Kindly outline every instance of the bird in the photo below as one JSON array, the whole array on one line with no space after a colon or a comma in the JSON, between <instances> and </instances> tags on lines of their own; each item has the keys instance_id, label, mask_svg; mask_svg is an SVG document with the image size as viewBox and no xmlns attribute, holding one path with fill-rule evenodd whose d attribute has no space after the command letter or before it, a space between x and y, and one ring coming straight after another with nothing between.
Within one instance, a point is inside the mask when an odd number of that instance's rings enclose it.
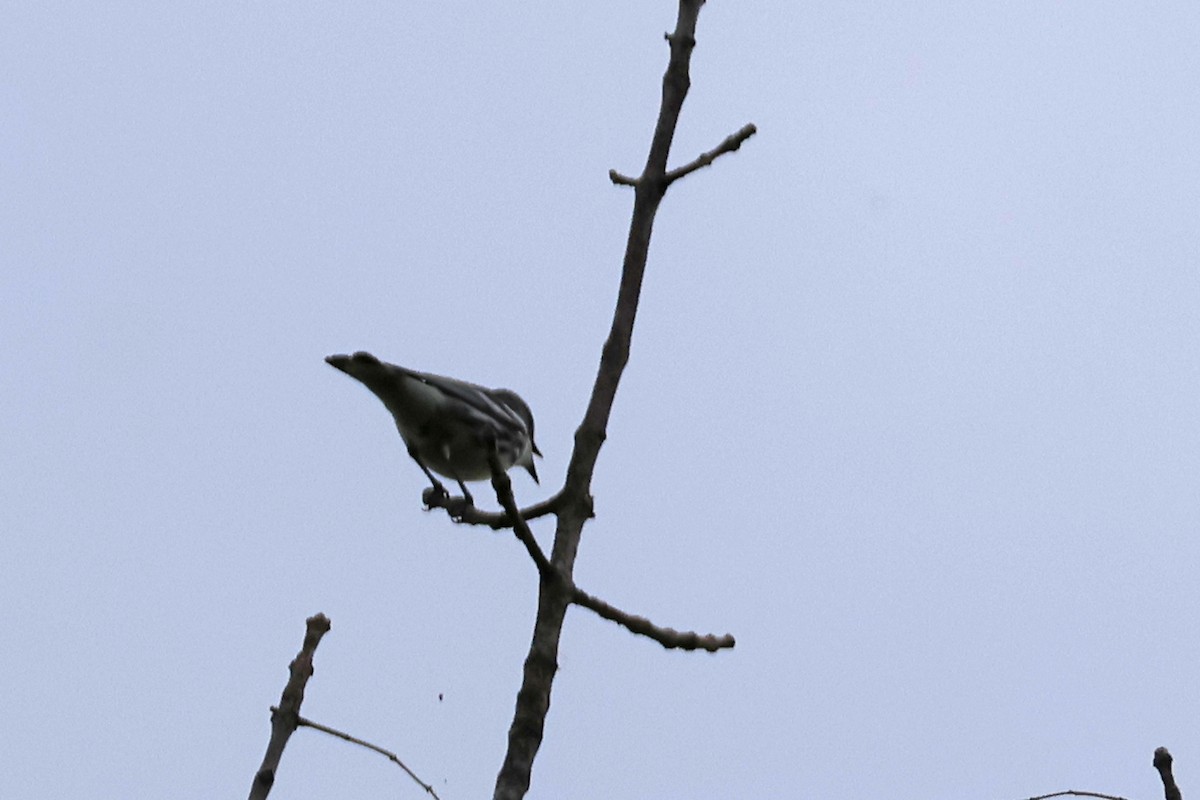
<instances>
[{"instance_id":1,"label":"bird","mask_svg":"<svg viewBox=\"0 0 1200 800\"><path fill-rule=\"evenodd\" d=\"M326 357L327 363L359 381L380 399L392 415L409 454L432 483L434 492L447 497L446 490L433 472L456 481L467 503L472 506L474 502L465 482L492 478L490 455L494 452L500 466L505 472L517 465L523 467L535 482L539 482L533 456L542 456L534 440L534 422L530 408L520 396L508 389L492 389L452 378L412 370L380 360L368 352L359 351L349 355L339 354Z\"/></svg>"}]
</instances>

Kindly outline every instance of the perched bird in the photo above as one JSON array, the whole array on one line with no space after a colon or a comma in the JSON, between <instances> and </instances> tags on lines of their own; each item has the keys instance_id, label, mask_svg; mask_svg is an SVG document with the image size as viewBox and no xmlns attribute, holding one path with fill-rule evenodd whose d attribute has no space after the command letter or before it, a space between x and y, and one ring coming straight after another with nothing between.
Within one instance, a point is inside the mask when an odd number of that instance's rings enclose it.
<instances>
[{"instance_id":1,"label":"perched bird","mask_svg":"<svg viewBox=\"0 0 1200 800\"><path fill-rule=\"evenodd\" d=\"M361 382L380 399L393 416L409 454L431 480L435 491L445 494L445 489L432 472L456 480L468 502L474 502L464 482L490 479L489 453L495 452L500 466L506 471L516 464L524 467L534 480L539 481L532 455L542 456L534 441L534 424L530 408L516 393L506 389L491 389L450 378L415 371L381 361L369 353L357 352L352 355L330 355L326 362Z\"/></svg>"}]
</instances>

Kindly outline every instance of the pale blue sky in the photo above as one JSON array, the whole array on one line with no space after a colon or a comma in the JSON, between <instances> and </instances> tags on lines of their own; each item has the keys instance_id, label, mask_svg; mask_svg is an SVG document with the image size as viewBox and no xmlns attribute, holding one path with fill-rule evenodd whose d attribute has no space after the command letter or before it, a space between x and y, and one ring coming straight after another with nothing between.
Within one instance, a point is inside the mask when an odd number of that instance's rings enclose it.
<instances>
[{"instance_id":1,"label":"pale blue sky","mask_svg":"<svg viewBox=\"0 0 1200 800\"><path fill-rule=\"evenodd\" d=\"M771 797L1014 798L1069 788L1158 797L1152 748L1171 747L1184 792L1200 787L1197 604L1200 599L1200 111L1200 6L1193 2L711 2L705 7L673 163L684 163L748 121L761 130L740 152L675 186L660 212L633 350L595 481L597 519L586 529L576 577L587 590L665 625L737 635L738 649L717 656L671 653L582 611L571 614L531 798ZM206 4L15 2L0 11L0 524L0 600L8 617L0 666L0 797L236 797L246 792L268 737L267 717L312 612L331 616L304 713L394 749L447 800L491 796L533 621L536 572L512 537L453 526L419 507L424 481L377 400L322 362L325 354L363 349L411 367L518 389L537 414L543 487L514 478L521 501L542 499L560 483L611 314L632 194L608 184L607 169L639 170L657 109L673 3L526 5L271 2ZM383 759L304 730L291 740L274 793L281 798L424 796Z\"/></svg>"}]
</instances>

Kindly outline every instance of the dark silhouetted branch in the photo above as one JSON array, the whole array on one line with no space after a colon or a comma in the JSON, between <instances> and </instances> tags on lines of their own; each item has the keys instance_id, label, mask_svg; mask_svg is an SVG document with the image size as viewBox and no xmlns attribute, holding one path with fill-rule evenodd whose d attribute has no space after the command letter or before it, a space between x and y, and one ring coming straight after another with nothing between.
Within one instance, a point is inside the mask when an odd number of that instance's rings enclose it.
<instances>
[{"instance_id":1,"label":"dark silhouetted branch","mask_svg":"<svg viewBox=\"0 0 1200 800\"><path fill-rule=\"evenodd\" d=\"M714 149L704 153L691 162L681 167L665 172L664 179L667 186L679 179L699 169L709 166L721 155L737 151L746 140L758 132L755 124L746 124L743 128L727 137ZM613 169L609 169L609 180L615 185L620 185L636 187L640 179L627 177Z\"/></svg>"},{"instance_id":2,"label":"dark silhouetted branch","mask_svg":"<svg viewBox=\"0 0 1200 800\"><path fill-rule=\"evenodd\" d=\"M312 661L315 650L324 634L330 630L330 620L321 613L306 620L306 632L301 650L289 666L289 678L284 688L278 708L272 707L272 731L267 750L262 763L253 780L249 800L264 800L271 790L282 754L289 738L299 724L299 711L302 703L307 682L313 673Z\"/></svg>"},{"instance_id":3,"label":"dark silhouetted branch","mask_svg":"<svg viewBox=\"0 0 1200 800\"><path fill-rule=\"evenodd\" d=\"M1182 800L1182 794L1175 781L1172 770L1173 757L1165 747L1159 747L1154 751L1153 766L1159 773L1163 784L1165 800ZM1102 800L1126 800L1123 797L1087 791L1068 790L1027 798L1027 800L1047 800L1058 797L1071 796L1098 798Z\"/></svg>"},{"instance_id":4,"label":"dark silhouetted branch","mask_svg":"<svg viewBox=\"0 0 1200 800\"><path fill-rule=\"evenodd\" d=\"M665 177L668 185L681 178L697 170L711 165L716 158L723 154L737 151L745 141L757 132L756 126L752 124L746 124L743 128L727 137L714 149L702 154L696 159L688 164L668 172Z\"/></svg>"},{"instance_id":5,"label":"dark silhouetted branch","mask_svg":"<svg viewBox=\"0 0 1200 800\"><path fill-rule=\"evenodd\" d=\"M1173 759L1166 747L1159 747L1154 751L1153 762L1154 768L1159 772L1164 788L1165 800L1182 800L1182 794L1174 779L1172 768Z\"/></svg>"},{"instance_id":6,"label":"dark silhouetted branch","mask_svg":"<svg viewBox=\"0 0 1200 800\"><path fill-rule=\"evenodd\" d=\"M431 785L424 782L395 754L377 745L365 741L346 733L299 716L296 721L298 726L309 727L371 750L384 756L397 765L431 796L438 800L440 799ZM276 707L272 707L273 712L277 711Z\"/></svg>"},{"instance_id":7,"label":"dark silhouetted branch","mask_svg":"<svg viewBox=\"0 0 1200 800\"><path fill-rule=\"evenodd\" d=\"M513 517L507 512L500 513L484 511L466 503L464 498L438 493L428 487L422 497L427 509L442 508L447 510L453 521L466 524L485 526L497 530L512 528L514 524ZM553 514L557 509L560 496L556 494L548 499L520 510L519 516L526 521Z\"/></svg>"},{"instance_id":8,"label":"dark silhouetted branch","mask_svg":"<svg viewBox=\"0 0 1200 800\"><path fill-rule=\"evenodd\" d=\"M543 580L552 580L560 576L558 571L548 560L524 519L512 493L511 481L501 466L496 451L492 450L489 454L489 463L492 473L492 483L498 500L509 518L513 520L513 532L525 547L536 565Z\"/></svg>"},{"instance_id":9,"label":"dark silhouetted branch","mask_svg":"<svg viewBox=\"0 0 1200 800\"><path fill-rule=\"evenodd\" d=\"M684 632L658 626L643 617L629 614L574 586L572 593L572 602L593 611L604 618L617 623L634 633L653 639L665 648L691 650L701 649L711 652L734 647L736 639L730 634L719 636L710 634L704 635L693 632Z\"/></svg>"},{"instance_id":10,"label":"dark silhouetted branch","mask_svg":"<svg viewBox=\"0 0 1200 800\"><path fill-rule=\"evenodd\" d=\"M1027 798L1027 800L1047 800L1050 798L1065 796L1072 796L1098 798L1102 800L1126 800L1126 798L1093 792L1072 790L1066 790L1036 797Z\"/></svg>"},{"instance_id":11,"label":"dark silhouetted branch","mask_svg":"<svg viewBox=\"0 0 1200 800\"><path fill-rule=\"evenodd\" d=\"M661 104L643 173L635 180L610 172L614 182L634 186L634 200L616 306L587 408L577 432L565 482L555 510L558 520L550 562L559 570L562 580L539 582L539 599L533 637L524 667L505 758L498 775L493 797L497 800L520 800L529 789L532 765L542 741L565 614L574 596L573 571L584 524L592 515L591 484L620 380L627 364L656 212L668 187L666 164L682 107L690 86L690 59L695 43L695 29L703 0L680 0L675 30L668 37L670 56L663 78Z\"/></svg>"}]
</instances>

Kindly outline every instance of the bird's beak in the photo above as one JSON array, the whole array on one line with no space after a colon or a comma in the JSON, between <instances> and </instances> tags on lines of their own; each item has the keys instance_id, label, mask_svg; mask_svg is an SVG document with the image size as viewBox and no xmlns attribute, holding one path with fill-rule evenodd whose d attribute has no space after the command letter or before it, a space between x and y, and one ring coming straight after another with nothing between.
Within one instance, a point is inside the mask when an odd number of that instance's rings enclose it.
<instances>
[{"instance_id":1,"label":"bird's beak","mask_svg":"<svg viewBox=\"0 0 1200 800\"><path fill-rule=\"evenodd\" d=\"M523 465L535 482L540 485L540 483L534 463L531 458L527 463Z\"/></svg>"},{"instance_id":2,"label":"bird's beak","mask_svg":"<svg viewBox=\"0 0 1200 800\"><path fill-rule=\"evenodd\" d=\"M542 457L542 454L535 443L531 441L530 443L531 447L531 452L539 457Z\"/></svg>"}]
</instances>

